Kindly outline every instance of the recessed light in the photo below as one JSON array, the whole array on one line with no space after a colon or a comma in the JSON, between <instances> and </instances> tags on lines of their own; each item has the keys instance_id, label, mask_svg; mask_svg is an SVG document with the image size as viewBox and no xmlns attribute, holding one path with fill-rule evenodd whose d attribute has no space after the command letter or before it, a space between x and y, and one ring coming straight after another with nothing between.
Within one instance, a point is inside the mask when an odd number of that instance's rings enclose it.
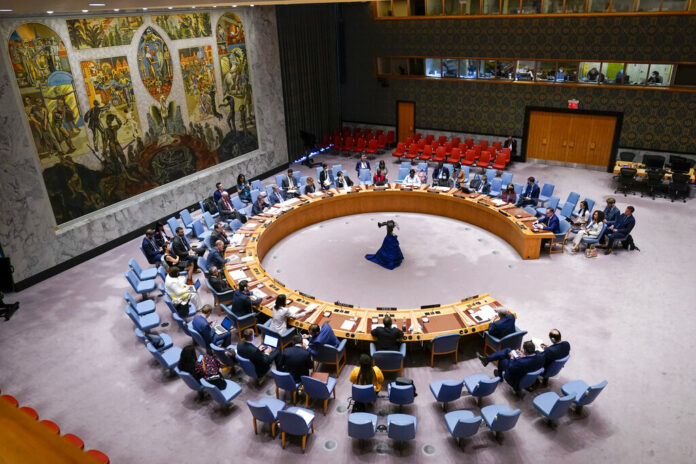
<instances>
[{"instance_id":1,"label":"recessed light","mask_svg":"<svg viewBox=\"0 0 696 464\"><path fill-rule=\"evenodd\" d=\"M2 8L4 9L0 9L0 12L11 12L14 10L12 9Z\"/></svg>"},{"instance_id":2,"label":"recessed light","mask_svg":"<svg viewBox=\"0 0 696 464\"><path fill-rule=\"evenodd\" d=\"M82 9L82 11L81 9L82 13L86 13L90 10L86 9Z\"/></svg>"},{"instance_id":3,"label":"recessed light","mask_svg":"<svg viewBox=\"0 0 696 464\"><path fill-rule=\"evenodd\" d=\"M116 12L120 11L120 9L118 8L114 8L113 11Z\"/></svg>"},{"instance_id":4,"label":"recessed light","mask_svg":"<svg viewBox=\"0 0 696 464\"><path fill-rule=\"evenodd\" d=\"M106 4L104 3L88 3L89 6L100 7L106 6Z\"/></svg>"},{"instance_id":5,"label":"recessed light","mask_svg":"<svg viewBox=\"0 0 696 464\"><path fill-rule=\"evenodd\" d=\"M52 10L47 10L46 13L49 14L49 15L54 13L54 11Z\"/></svg>"},{"instance_id":6,"label":"recessed light","mask_svg":"<svg viewBox=\"0 0 696 464\"><path fill-rule=\"evenodd\" d=\"M173 8L174 7L171 6L167 7L169 10L172 10Z\"/></svg>"},{"instance_id":7,"label":"recessed light","mask_svg":"<svg viewBox=\"0 0 696 464\"><path fill-rule=\"evenodd\" d=\"M254 4L250 4L250 7L254 7Z\"/></svg>"},{"instance_id":8,"label":"recessed light","mask_svg":"<svg viewBox=\"0 0 696 464\"><path fill-rule=\"evenodd\" d=\"M196 9L196 6L193 6L190 8L195 9Z\"/></svg>"},{"instance_id":9,"label":"recessed light","mask_svg":"<svg viewBox=\"0 0 696 464\"><path fill-rule=\"evenodd\" d=\"M233 4L232 7L235 8L238 6L235 4Z\"/></svg>"},{"instance_id":10,"label":"recessed light","mask_svg":"<svg viewBox=\"0 0 696 464\"><path fill-rule=\"evenodd\" d=\"M213 5L212 8L217 8L217 5Z\"/></svg>"},{"instance_id":11,"label":"recessed light","mask_svg":"<svg viewBox=\"0 0 696 464\"><path fill-rule=\"evenodd\" d=\"M143 11L147 11L149 9L147 7L143 7L142 9Z\"/></svg>"}]
</instances>

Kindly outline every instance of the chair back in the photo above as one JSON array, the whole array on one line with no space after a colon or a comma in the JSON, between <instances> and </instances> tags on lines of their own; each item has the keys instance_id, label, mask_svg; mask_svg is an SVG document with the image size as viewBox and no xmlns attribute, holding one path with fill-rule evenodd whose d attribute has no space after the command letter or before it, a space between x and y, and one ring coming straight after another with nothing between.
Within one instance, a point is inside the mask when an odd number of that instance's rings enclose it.
<instances>
[{"instance_id":1,"label":"chair back","mask_svg":"<svg viewBox=\"0 0 696 464\"><path fill-rule=\"evenodd\" d=\"M320 345L317 350L317 354L313 357L316 362L322 362L335 363L337 358L345 348L345 344L342 340L338 347L334 347L333 345L325 344Z\"/></svg>"},{"instance_id":2,"label":"chair back","mask_svg":"<svg viewBox=\"0 0 696 464\"><path fill-rule=\"evenodd\" d=\"M129 269L125 272L125 276L128 281L135 291L137 292L137 289L139 281L131 269Z\"/></svg>"},{"instance_id":3,"label":"chair back","mask_svg":"<svg viewBox=\"0 0 696 464\"><path fill-rule=\"evenodd\" d=\"M589 386L585 392L580 399L576 399L576 404L580 406L584 406L592 403L601 392L606 386L608 382L606 380L594 386Z\"/></svg>"},{"instance_id":4,"label":"chair back","mask_svg":"<svg viewBox=\"0 0 696 464\"><path fill-rule=\"evenodd\" d=\"M560 240L564 238L567 234L569 231L571 226L569 222L563 220L559 222L559 231L556 235L555 233L555 238L556 240Z\"/></svg>"},{"instance_id":5,"label":"chair back","mask_svg":"<svg viewBox=\"0 0 696 464\"><path fill-rule=\"evenodd\" d=\"M265 190L268 198L270 198L270 197L273 192L273 184L269 184L265 186Z\"/></svg>"},{"instance_id":6,"label":"chair back","mask_svg":"<svg viewBox=\"0 0 696 464\"><path fill-rule=\"evenodd\" d=\"M131 294L127 291L126 290L123 294L123 296L125 300L132 308L136 308L137 304L137 303Z\"/></svg>"},{"instance_id":7,"label":"chair back","mask_svg":"<svg viewBox=\"0 0 696 464\"><path fill-rule=\"evenodd\" d=\"M226 349L222 347L218 346L213 343L210 343L209 346L213 353L220 363L224 366L230 367L235 365L236 363L234 358L228 354Z\"/></svg>"},{"instance_id":8,"label":"chair back","mask_svg":"<svg viewBox=\"0 0 696 464\"><path fill-rule=\"evenodd\" d=\"M185 210L180 211L180 216L182 220L182 221L186 227L190 227L190 226L193 222L193 220L188 209L183 209Z\"/></svg>"},{"instance_id":9,"label":"chair back","mask_svg":"<svg viewBox=\"0 0 696 464\"><path fill-rule=\"evenodd\" d=\"M208 273L208 267L207 260L204 256L199 256L197 259L197 264L200 269L207 275Z\"/></svg>"},{"instance_id":10,"label":"chair back","mask_svg":"<svg viewBox=\"0 0 696 464\"><path fill-rule=\"evenodd\" d=\"M353 384L352 387L352 394L351 394L353 401L361 403L371 403L377 400L377 394L374 385L359 385Z\"/></svg>"},{"instance_id":11,"label":"chair back","mask_svg":"<svg viewBox=\"0 0 696 464\"><path fill-rule=\"evenodd\" d=\"M293 177L294 177L297 184L299 185L303 185L302 178L302 173L299 171L293 171Z\"/></svg>"},{"instance_id":12,"label":"chair back","mask_svg":"<svg viewBox=\"0 0 696 464\"><path fill-rule=\"evenodd\" d=\"M174 312L173 314L172 312L172 317L179 326L186 334L187 335L191 336L191 333L190 333L186 324L186 321L179 316L179 315Z\"/></svg>"},{"instance_id":13,"label":"chair back","mask_svg":"<svg viewBox=\"0 0 696 464\"><path fill-rule=\"evenodd\" d=\"M132 306L130 305L126 305L125 309L124 307L124 312L129 316L134 324L139 328L141 327L139 317Z\"/></svg>"},{"instance_id":14,"label":"chair back","mask_svg":"<svg viewBox=\"0 0 696 464\"><path fill-rule=\"evenodd\" d=\"M200 333L193 327L193 325L192 321L191 321L187 323L187 328L191 336L196 344L203 348L207 350L208 347L207 344Z\"/></svg>"},{"instance_id":15,"label":"chair back","mask_svg":"<svg viewBox=\"0 0 696 464\"><path fill-rule=\"evenodd\" d=\"M373 357L376 366L383 370L392 371L401 369L403 361L403 354L399 351L390 351L387 350L383 351L378 351L374 352Z\"/></svg>"},{"instance_id":16,"label":"chair back","mask_svg":"<svg viewBox=\"0 0 696 464\"><path fill-rule=\"evenodd\" d=\"M207 211L203 212L202 217L206 227L211 231L214 227L216 223L214 218L213 217L210 212Z\"/></svg>"},{"instance_id":17,"label":"chair back","mask_svg":"<svg viewBox=\"0 0 696 464\"><path fill-rule=\"evenodd\" d=\"M503 187L507 187L508 184L512 182L513 174L509 172L504 172L501 177Z\"/></svg>"},{"instance_id":18,"label":"chair back","mask_svg":"<svg viewBox=\"0 0 696 464\"><path fill-rule=\"evenodd\" d=\"M330 393L327 384L320 380L307 376L301 376L301 380L306 394L310 396L310 397L324 399L329 397Z\"/></svg>"},{"instance_id":19,"label":"chair back","mask_svg":"<svg viewBox=\"0 0 696 464\"><path fill-rule=\"evenodd\" d=\"M482 416L476 416L469 418L459 418L452 432L452 436L459 438L470 437L474 435L478 430L482 421Z\"/></svg>"},{"instance_id":20,"label":"chair back","mask_svg":"<svg viewBox=\"0 0 696 464\"><path fill-rule=\"evenodd\" d=\"M497 351L507 348L515 349L519 349L521 345L523 337L527 334L527 331L522 331L515 327L515 332L511 333L500 339L490 335L488 332L485 332L486 336L486 343L490 345Z\"/></svg>"},{"instance_id":21,"label":"chair back","mask_svg":"<svg viewBox=\"0 0 696 464\"><path fill-rule=\"evenodd\" d=\"M376 431L377 415L366 413L351 413L348 418L348 434L351 438L362 439L368 439L374 436Z\"/></svg>"},{"instance_id":22,"label":"chair back","mask_svg":"<svg viewBox=\"0 0 696 464\"><path fill-rule=\"evenodd\" d=\"M556 196L550 196L548 201L547 206L549 208L556 209L560 200L560 198Z\"/></svg>"},{"instance_id":23,"label":"chair back","mask_svg":"<svg viewBox=\"0 0 696 464\"><path fill-rule=\"evenodd\" d=\"M521 184L517 183L513 183L515 193L518 195L519 195L523 192L523 188Z\"/></svg>"},{"instance_id":24,"label":"chair back","mask_svg":"<svg viewBox=\"0 0 696 464\"><path fill-rule=\"evenodd\" d=\"M493 183L492 182L496 177L496 169L492 169L488 168L485 171L485 173L489 182Z\"/></svg>"},{"instance_id":25,"label":"chair back","mask_svg":"<svg viewBox=\"0 0 696 464\"><path fill-rule=\"evenodd\" d=\"M371 179L370 170L366 169L360 169L359 174L359 179L361 184L369 184L371 183Z\"/></svg>"},{"instance_id":26,"label":"chair back","mask_svg":"<svg viewBox=\"0 0 696 464\"><path fill-rule=\"evenodd\" d=\"M335 179L337 176L339 171L344 172L344 176L345 175L345 171L343 169L342 164L335 164L337 165L332 165L331 169L334 177Z\"/></svg>"},{"instance_id":27,"label":"chair back","mask_svg":"<svg viewBox=\"0 0 696 464\"><path fill-rule=\"evenodd\" d=\"M449 402L454 401L461 397L462 390L463 386L463 380L459 381L451 380L444 380L441 385L440 389L436 398L437 401L442 402Z\"/></svg>"},{"instance_id":28,"label":"chair back","mask_svg":"<svg viewBox=\"0 0 696 464\"><path fill-rule=\"evenodd\" d=\"M201 379L201 384L207 392L208 392L215 402L223 404L229 403L227 400L219 388L205 380L206 379ZM230 382L226 380L225 383Z\"/></svg>"},{"instance_id":29,"label":"chair back","mask_svg":"<svg viewBox=\"0 0 696 464\"><path fill-rule=\"evenodd\" d=\"M567 203L564 203L560 213L560 215L564 217L565 218L570 218L575 207L575 204L570 202L565 202ZM561 224L562 223L567 221L560 220Z\"/></svg>"},{"instance_id":30,"label":"chair back","mask_svg":"<svg viewBox=\"0 0 696 464\"><path fill-rule=\"evenodd\" d=\"M257 190L252 190L250 195L251 197L251 203L254 204L257 202L258 196L259 196L261 192Z\"/></svg>"},{"instance_id":31,"label":"chair back","mask_svg":"<svg viewBox=\"0 0 696 464\"><path fill-rule=\"evenodd\" d=\"M476 387L472 392L471 395L477 397L484 397L490 395L495 391L501 380L501 377L495 377L491 379L481 379Z\"/></svg>"},{"instance_id":32,"label":"chair back","mask_svg":"<svg viewBox=\"0 0 696 464\"><path fill-rule=\"evenodd\" d=\"M575 192L571 192L568 196L566 201L564 205L569 203L572 204L571 212L576 207L577 203L579 200L580 196L579 194Z\"/></svg>"},{"instance_id":33,"label":"chair back","mask_svg":"<svg viewBox=\"0 0 696 464\"><path fill-rule=\"evenodd\" d=\"M180 226L178 222L175 217L171 217L167 219L167 224L170 229L171 235L172 237L176 236L176 229Z\"/></svg>"},{"instance_id":34,"label":"chair back","mask_svg":"<svg viewBox=\"0 0 696 464\"><path fill-rule=\"evenodd\" d=\"M595 201L589 198L585 198L586 203L587 202L588 206L588 210L592 215L593 208L595 204Z\"/></svg>"},{"instance_id":35,"label":"chair back","mask_svg":"<svg viewBox=\"0 0 696 464\"><path fill-rule=\"evenodd\" d=\"M275 384L279 388L283 390L290 391L295 391L298 387L291 374L286 372L282 372L275 369L271 369Z\"/></svg>"},{"instance_id":36,"label":"chair back","mask_svg":"<svg viewBox=\"0 0 696 464\"><path fill-rule=\"evenodd\" d=\"M236 194L234 197L229 197L231 198L231 202L235 209L239 211L240 210L244 209L244 205L241 200ZM254 191L256 190L251 190Z\"/></svg>"},{"instance_id":37,"label":"chair back","mask_svg":"<svg viewBox=\"0 0 696 464\"><path fill-rule=\"evenodd\" d=\"M397 181L397 182L401 182L408 176L410 171L410 167L401 167L399 170Z\"/></svg>"},{"instance_id":38,"label":"chair back","mask_svg":"<svg viewBox=\"0 0 696 464\"><path fill-rule=\"evenodd\" d=\"M521 409L516 409L512 411L498 411L494 419L491 424L490 429L495 432L503 432L512 429L516 424L518 420L521 413Z\"/></svg>"},{"instance_id":39,"label":"chair back","mask_svg":"<svg viewBox=\"0 0 696 464\"><path fill-rule=\"evenodd\" d=\"M398 385L392 382L389 386L388 397L389 395L389 401L396 404L409 404L413 403L415 390L413 385Z\"/></svg>"},{"instance_id":40,"label":"chair back","mask_svg":"<svg viewBox=\"0 0 696 464\"><path fill-rule=\"evenodd\" d=\"M548 378L549 377L553 377L557 375L562 369L568 360L569 360L570 354L563 358L554 360L551 364L545 371L543 375Z\"/></svg>"},{"instance_id":41,"label":"chair back","mask_svg":"<svg viewBox=\"0 0 696 464\"><path fill-rule=\"evenodd\" d=\"M502 179L500 178L495 177L491 182L490 195L493 196L498 196L502 191Z\"/></svg>"},{"instance_id":42,"label":"chair back","mask_svg":"<svg viewBox=\"0 0 696 464\"><path fill-rule=\"evenodd\" d=\"M552 195L555 188L555 185L550 183L545 183L542 187L540 194L540 196L549 197Z\"/></svg>"},{"instance_id":43,"label":"chair back","mask_svg":"<svg viewBox=\"0 0 696 464\"><path fill-rule=\"evenodd\" d=\"M128 261L129 268L130 267L131 267L140 280L142 273L142 269L138 263L132 258Z\"/></svg>"},{"instance_id":44,"label":"chair back","mask_svg":"<svg viewBox=\"0 0 696 464\"><path fill-rule=\"evenodd\" d=\"M243 357L237 353L236 358L246 375L252 378L259 378L257 373L254 364L248 359Z\"/></svg>"},{"instance_id":45,"label":"chair back","mask_svg":"<svg viewBox=\"0 0 696 464\"><path fill-rule=\"evenodd\" d=\"M181 371L178 367L174 367L174 370L184 382L188 387L195 391L201 391L204 389L200 382L193 377L190 373L185 371Z\"/></svg>"},{"instance_id":46,"label":"chair back","mask_svg":"<svg viewBox=\"0 0 696 464\"><path fill-rule=\"evenodd\" d=\"M285 410L278 411L278 416L277 416L281 430L286 433L297 436L306 435L309 431L309 427L303 418L298 414L294 412Z\"/></svg>"},{"instance_id":47,"label":"chair back","mask_svg":"<svg viewBox=\"0 0 696 464\"><path fill-rule=\"evenodd\" d=\"M536 210L534 207L528 205L528 206L523 207L523 210L529 214L533 216L536 216L537 211Z\"/></svg>"},{"instance_id":48,"label":"chair back","mask_svg":"<svg viewBox=\"0 0 696 464\"><path fill-rule=\"evenodd\" d=\"M393 414L387 417L393 419L389 422L388 431L388 437L397 441L407 441L415 438L416 430L416 422L415 417L403 414Z\"/></svg>"},{"instance_id":49,"label":"chair back","mask_svg":"<svg viewBox=\"0 0 696 464\"><path fill-rule=\"evenodd\" d=\"M522 390L527 388L531 386L536 380L538 376L542 375L544 368L539 369L525 374L519 382L518 390Z\"/></svg>"},{"instance_id":50,"label":"chair back","mask_svg":"<svg viewBox=\"0 0 696 464\"><path fill-rule=\"evenodd\" d=\"M286 175L284 174L277 174L275 176L275 180L277 186L282 187L282 182ZM266 187L267 189L268 191L268 187Z\"/></svg>"},{"instance_id":51,"label":"chair back","mask_svg":"<svg viewBox=\"0 0 696 464\"><path fill-rule=\"evenodd\" d=\"M191 225L194 233L197 238L202 238L206 231L201 221L199 220L194 220Z\"/></svg>"},{"instance_id":52,"label":"chair back","mask_svg":"<svg viewBox=\"0 0 696 464\"><path fill-rule=\"evenodd\" d=\"M262 186L261 180L257 179L258 180L253 180L250 185L252 190L254 190L261 191L263 187Z\"/></svg>"},{"instance_id":53,"label":"chair back","mask_svg":"<svg viewBox=\"0 0 696 464\"><path fill-rule=\"evenodd\" d=\"M635 153L631 152L622 152L619 154L619 158L621 161L625 161L632 162L635 158Z\"/></svg>"},{"instance_id":54,"label":"chair back","mask_svg":"<svg viewBox=\"0 0 696 464\"><path fill-rule=\"evenodd\" d=\"M459 334L450 334L446 335L443 335L436 337L432 340L434 354L443 353L449 353L454 351L458 348L458 344L461 338Z\"/></svg>"},{"instance_id":55,"label":"chair back","mask_svg":"<svg viewBox=\"0 0 696 464\"><path fill-rule=\"evenodd\" d=\"M568 411L575 397L572 393L568 395L563 397L557 397L556 401L551 409L547 415L550 420L555 420L559 419L565 415Z\"/></svg>"},{"instance_id":56,"label":"chair back","mask_svg":"<svg viewBox=\"0 0 696 464\"><path fill-rule=\"evenodd\" d=\"M258 402L247 400L247 404L252 415L256 419L262 422L267 423L271 423L275 422L276 418L270 408L265 404Z\"/></svg>"}]
</instances>

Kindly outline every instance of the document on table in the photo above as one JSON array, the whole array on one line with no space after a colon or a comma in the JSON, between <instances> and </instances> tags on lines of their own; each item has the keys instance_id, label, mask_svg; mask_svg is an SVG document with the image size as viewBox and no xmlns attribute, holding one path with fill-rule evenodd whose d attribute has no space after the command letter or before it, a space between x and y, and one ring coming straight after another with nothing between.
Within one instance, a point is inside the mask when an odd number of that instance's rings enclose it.
<instances>
[{"instance_id":1,"label":"document on table","mask_svg":"<svg viewBox=\"0 0 696 464\"><path fill-rule=\"evenodd\" d=\"M242 229L247 230L251 230L255 229L258 225L256 222L249 222L243 226L242 225Z\"/></svg>"},{"instance_id":2,"label":"document on table","mask_svg":"<svg viewBox=\"0 0 696 464\"><path fill-rule=\"evenodd\" d=\"M241 262L251 262L255 260L255 257L251 256L241 257Z\"/></svg>"},{"instance_id":3,"label":"document on table","mask_svg":"<svg viewBox=\"0 0 696 464\"><path fill-rule=\"evenodd\" d=\"M238 269L230 272L230 276L234 281L238 281L243 280L248 278L245 272L241 270Z\"/></svg>"},{"instance_id":4,"label":"document on table","mask_svg":"<svg viewBox=\"0 0 696 464\"><path fill-rule=\"evenodd\" d=\"M306 307L304 311L307 313L311 312L319 306L317 303L312 303Z\"/></svg>"},{"instance_id":5,"label":"document on table","mask_svg":"<svg viewBox=\"0 0 696 464\"><path fill-rule=\"evenodd\" d=\"M314 416L311 412L298 408L294 412L299 415L305 422L308 426L309 426L312 421L314 417Z\"/></svg>"},{"instance_id":6,"label":"document on table","mask_svg":"<svg viewBox=\"0 0 696 464\"><path fill-rule=\"evenodd\" d=\"M295 204L299 203L300 200L296 198L292 198L279 203L279 205L286 206L291 206Z\"/></svg>"},{"instance_id":7,"label":"document on table","mask_svg":"<svg viewBox=\"0 0 696 464\"><path fill-rule=\"evenodd\" d=\"M252 295L257 298L265 299L268 295L262 291L258 288L253 288L251 291Z\"/></svg>"},{"instance_id":8,"label":"document on table","mask_svg":"<svg viewBox=\"0 0 696 464\"><path fill-rule=\"evenodd\" d=\"M494 319L496 316L496 311L489 305L482 305L472 316L478 321L482 321Z\"/></svg>"},{"instance_id":9,"label":"document on table","mask_svg":"<svg viewBox=\"0 0 696 464\"><path fill-rule=\"evenodd\" d=\"M507 204L508 203L500 199L493 199L492 202L495 206L499 207Z\"/></svg>"},{"instance_id":10,"label":"document on table","mask_svg":"<svg viewBox=\"0 0 696 464\"><path fill-rule=\"evenodd\" d=\"M353 328L355 324L355 321L351 320L346 320L341 324L340 329L340 330L347 331L351 331Z\"/></svg>"},{"instance_id":11,"label":"document on table","mask_svg":"<svg viewBox=\"0 0 696 464\"><path fill-rule=\"evenodd\" d=\"M536 352L537 351L543 351L544 349L541 345L543 344L543 340L539 338L533 337L532 336L531 341L534 343Z\"/></svg>"},{"instance_id":12,"label":"document on table","mask_svg":"<svg viewBox=\"0 0 696 464\"><path fill-rule=\"evenodd\" d=\"M234 234L230 240L230 244L234 247L240 246L242 242L245 237L243 234Z\"/></svg>"}]
</instances>

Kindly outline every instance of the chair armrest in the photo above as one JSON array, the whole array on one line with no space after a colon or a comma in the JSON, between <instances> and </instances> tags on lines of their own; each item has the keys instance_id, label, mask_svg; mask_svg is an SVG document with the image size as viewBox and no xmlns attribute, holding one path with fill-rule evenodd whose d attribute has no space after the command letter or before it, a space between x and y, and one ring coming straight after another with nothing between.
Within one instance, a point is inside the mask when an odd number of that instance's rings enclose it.
<instances>
[{"instance_id":1,"label":"chair armrest","mask_svg":"<svg viewBox=\"0 0 696 464\"><path fill-rule=\"evenodd\" d=\"M376 351L376 345L374 343L370 343L370 356L374 356L374 354Z\"/></svg>"},{"instance_id":2,"label":"chair armrest","mask_svg":"<svg viewBox=\"0 0 696 464\"><path fill-rule=\"evenodd\" d=\"M405 359L406 355L406 343L401 343L399 350L399 351Z\"/></svg>"},{"instance_id":3,"label":"chair armrest","mask_svg":"<svg viewBox=\"0 0 696 464\"><path fill-rule=\"evenodd\" d=\"M347 339L342 339L338 346L338 347L335 348L336 350L339 354L344 352L346 347L347 341Z\"/></svg>"}]
</instances>

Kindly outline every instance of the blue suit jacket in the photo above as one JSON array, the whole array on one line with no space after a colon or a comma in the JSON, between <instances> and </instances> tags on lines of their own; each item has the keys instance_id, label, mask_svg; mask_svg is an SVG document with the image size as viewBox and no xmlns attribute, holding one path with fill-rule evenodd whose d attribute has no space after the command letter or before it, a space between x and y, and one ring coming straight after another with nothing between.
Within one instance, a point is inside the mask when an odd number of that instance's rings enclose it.
<instances>
[{"instance_id":1,"label":"blue suit jacket","mask_svg":"<svg viewBox=\"0 0 696 464\"><path fill-rule=\"evenodd\" d=\"M519 383L526 373L532 372L541 368L544 366L544 357L542 353L536 353L536 354L507 361L507 365L504 376L509 385L516 390L519 388Z\"/></svg>"},{"instance_id":2,"label":"blue suit jacket","mask_svg":"<svg viewBox=\"0 0 696 464\"><path fill-rule=\"evenodd\" d=\"M252 215L254 215L254 216L262 213L263 212L263 208L259 206L259 205L258 201L254 203L252 207ZM268 203L264 202L263 205L263 207L268 207L269 205Z\"/></svg>"},{"instance_id":3,"label":"blue suit jacket","mask_svg":"<svg viewBox=\"0 0 696 464\"><path fill-rule=\"evenodd\" d=\"M271 205L273 205L281 202L285 200L282 191L279 191L277 195L276 195L275 191L274 193L273 191L269 197L269 201Z\"/></svg>"},{"instance_id":4,"label":"blue suit jacket","mask_svg":"<svg viewBox=\"0 0 696 464\"><path fill-rule=\"evenodd\" d=\"M315 337L310 338L309 341L308 351L310 352L312 356L316 356L318 353L318 351L322 345L327 344L336 347L339 345L339 341L335 335L329 323L325 322L322 326L319 334Z\"/></svg>"},{"instance_id":5,"label":"blue suit jacket","mask_svg":"<svg viewBox=\"0 0 696 464\"><path fill-rule=\"evenodd\" d=\"M547 346L543 352L544 360L544 368L547 369L555 360L563 358L569 354L570 348L570 344L566 341L561 341L561 342Z\"/></svg>"},{"instance_id":6,"label":"blue suit jacket","mask_svg":"<svg viewBox=\"0 0 696 464\"><path fill-rule=\"evenodd\" d=\"M217 249L218 248L214 248L208 252L207 261L208 266L214 266L221 270L224 270L225 260Z\"/></svg>"},{"instance_id":7,"label":"blue suit jacket","mask_svg":"<svg viewBox=\"0 0 696 464\"><path fill-rule=\"evenodd\" d=\"M616 232L624 236L628 236L631 232L635 225L635 219L632 215L627 217L625 214L621 214L614 225L617 230Z\"/></svg>"},{"instance_id":8,"label":"blue suit jacket","mask_svg":"<svg viewBox=\"0 0 696 464\"><path fill-rule=\"evenodd\" d=\"M357 163L356 161L356 165L355 169L358 174L361 168L361 163L359 160ZM370 164L369 161L365 160L366 165L366 169L371 170Z\"/></svg>"},{"instance_id":9,"label":"blue suit jacket","mask_svg":"<svg viewBox=\"0 0 696 464\"><path fill-rule=\"evenodd\" d=\"M495 337L499 339L505 336L515 332L515 316L509 312L507 315L489 325L488 332L490 335Z\"/></svg>"},{"instance_id":10,"label":"blue suit jacket","mask_svg":"<svg viewBox=\"0 0 696 464\"><path fill-rule=\"evenodd\" d=\"M560 232L560 222L558 217L554 213L550 218L546 216L539 221L540 224L545 224L542 230L548 230L556 234Z\"/></svg>"},{"instance_id":11,"label":"blue suit jacket","mask_svg":"<svg viewBox=\"0 0 696 464\"><path fill-rule=\"evenodd\" d=\"M247 294L239 290L235 290L233 294L231 311L238 317L242 317L253 312L252 300Z\"/></svg>"},{"instance_id":12,"label":"blue suit jacket","mask_svg":"<svg viewBox=\"0 0 696 464\"><path fill-rule=\"evenodd\" d=\"M192 321L192 325L195 330L200 333L207 345L209 345L214 339L215 333L205 317L199 314L194 317Z\"/></svg>"},{"instance_id":13,"label":"blue suit jacket","mask_svg":"<svg viewBox=\"0 0 696 464\"><path fill-rule=\"evenodd\" d=\"M300 346L292 346L285 349L281 355L278 364L279 370L290 373L296 383L301 382L301 376L308 376L310 371L314 366L314 362L313 362L309 352Z\"/></svg>"},{"instance_id":14,"label":"blue suit jacket","mask_svg":"<svg viewBox=\"0 0 696 464\"><path fill-rule=\"evenodd\" d=\"M154 241L154 238L151 240L145 237L142 243L143 250L149 263L152 264L158 264L159 259L158 256L161 257L162 253L156 245Z\"/></svg>"},{"instance_id":15,"label":"blue suit jacket","mask_svg":"<svg viewBox=\"0 0 696 464\"><path fill-rule=\"evenodd\" d=\"M523 192L522 196L525 197L534 199L538 199L540 194L540 190L538 185L536 184L535 183L532 187L528 182L525 189Z\"/></svg>"}]
</instances>

